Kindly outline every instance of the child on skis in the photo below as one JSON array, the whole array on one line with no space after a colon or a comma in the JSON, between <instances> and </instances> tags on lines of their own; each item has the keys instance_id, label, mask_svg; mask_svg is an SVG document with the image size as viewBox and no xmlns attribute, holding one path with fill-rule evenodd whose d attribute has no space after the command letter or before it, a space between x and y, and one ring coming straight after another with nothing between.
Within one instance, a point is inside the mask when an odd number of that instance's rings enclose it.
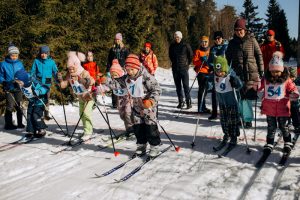
<instances>
[{"instance_id":1,"label":"child on skis","mask_svg":"<svg viewBox=\"0 0 300 200\"><path fill-rule=\"evenodd\" d=\"M29 75L25 70L21 69L22 70L17 71L15 75L15 80L19 85L23 93L27 98L29 101L29 103L27 111L27 125L26 129L27 133L25 136L27 138L31 138L35 137L39 138L45 136L46 132L47 125L45 123L43 119L43 114L48 100L47 93L49 92L50 88L46 84L42 84L41 81L33 77L32 77L30 81Z\"/></svg>"},{"instance_id":2,"label":"child on skis","mask_svg":"<svg viewBox=\"0 0 300 200\"><path fill-rule=\"evenodd\" d=\"M89 72L85 70L81 65L81 61L80 61L79 57L84 57L84 54L79 52L77 53L69 52L68 57L67 66L68 70L65 81L62 78L62 76L59 72L58 78L61 88L65 88L70 85L74 93L78 96L79 100L79 111L80 111L79 115L82 116L82 120L84 129L84 134L79 136L82 140L86 140L90 139L93 132L93 127L91 117L92 112L92 108L94 104L94 101L90 92L92 87L95 83L94 79L90 76Z\"/></svg>"},{"instance_id":3,"label":"child on skis","mask_svg":"<svg viewBox=\"0 0 300 200\"><path fill-rule=\"evenodd\" d=\"M110 71L111 78L107 78L106 83L107 86L112 89L113 93L117 96L117 107L119 111L121 119L124 121L125 127L126 129L125 136L129 138L130 134L134 132L133 127L133 122L131 110L132 100L128 94L125 81L125 73L118 61L118 59L114 59L111 66Z\"/></svg>"},{"instance_id":4,"label":"child on skis","mask_svg":"<svg viewBox=\"0 0 300 200\"><path fill-rule=\"evenodd\" d=\"M300 112L299 114L300 103L299 99L296 101L291 101L291 116L292 124L294 128L294 133L296 134L300 134ZM289 71L291 80L294 82L297 87L298 89L300 85L300 77L297 77L297 68L295 67L289 67Z\"/></svg>"},{"instance_id":5,"label":"child on skis","mask_svg":"<svg viewBox=\"0 0 300 200\"><path fill-rule=\"evenodd\" d=\"M222 128L224 134L223 139L217 147L214 147L214 150L217 151L221 150L227 143L230 137L229 147L234 147L237 143L237 138L240 134L239 129L239 120L240 122L238 96L239 96L235 90L242 88L242 81L238 78L233 70L229 68L226 58L222 56L217 56L214 60L214 81L217 99L219 103L220 113L220 120Z\"/></svg>"},{"instance_id":6,"label":"child on skis","mask_svg":"<svg viewBox=\"0 0 300 200\"><path fill-rule=\"evenodd\" d=\"M262 114L266 114L267 116L268 131L266 139L267 143L264 147L264 154L269 154L273 150L274 140L277 124L283 136L284 144L283 152L286 153L290 152L292 146L291 139L291 135L286 127L286 123L290 115L290 101L297 101L299 94L297 89L294 83L289 77L288 69L285 67L282 59L283 55L281 52L277 51L274 53L264 77L261 82L261 86L258 90L264 90L264 93L262 103Z\"/></svg>"},{"instance_id":7,"label":"child on skis","mask_svg":"<svg viewBox=\"0 0 300 200\"><path fill-rule=\"evenodd\" d=\"M150 149L149 156L154 157L158 155L159 151L158 146L161 142L160 138L160 134L158 130L156 114L156 105L161 92L160 87L155 77L150 74L142 65L139 60L138 56L134 54L130 54L126 59L125 63L125 67L127 72L126 82L127 90L133 101L131 107L134 120L134 132L137 139L137 146L136 153L138 156L142 155L146 153L147 141L150 145Z\"/></svg>"},{"instance_id":8,"label":"child on skis","mask_svg":"<svg viewBox=\"0 0 300 200\"><path fill-rule=\"evenodd\" d=\"M0 82L3 86L3 88L6 93L6 103L5 120L5 124L4 129L9 130L11 130L19 128L23 128L25 127L22 122L23 117L22 112L23 112L20 106L21 101L23 100L22 97L22 93L18 85L14 82L15 77L15 73L19 70L25 70L23 64L19 59L19 53L20 53L19 49L15 46L11 44L10 45L8 49L8 55L6 56L4 61L0 63ZM15 107L17 111L17 126L13 125L12 114L12 113Z\"/></svg>"}]
</instances>

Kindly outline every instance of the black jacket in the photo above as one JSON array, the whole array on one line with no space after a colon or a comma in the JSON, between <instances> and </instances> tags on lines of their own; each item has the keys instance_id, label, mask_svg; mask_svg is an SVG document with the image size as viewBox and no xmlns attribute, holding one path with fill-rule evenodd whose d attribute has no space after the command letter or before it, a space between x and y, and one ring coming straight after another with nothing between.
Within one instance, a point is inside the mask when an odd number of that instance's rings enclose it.
<instances>
[{"instance_id":1,"label":"black jacket","mask_svg":"<svg viewBox=\"0 0 300 200\"><path fill-rule=\"evenodd\" d=\"M175 43L177 42L172 43L169 48L169 57L172 63L172 69L175 70L188 70L189 65L192 61L193 57L193 52L189 44L186 43L182 41L179 43Z\"/></svg>"}]
</instances>

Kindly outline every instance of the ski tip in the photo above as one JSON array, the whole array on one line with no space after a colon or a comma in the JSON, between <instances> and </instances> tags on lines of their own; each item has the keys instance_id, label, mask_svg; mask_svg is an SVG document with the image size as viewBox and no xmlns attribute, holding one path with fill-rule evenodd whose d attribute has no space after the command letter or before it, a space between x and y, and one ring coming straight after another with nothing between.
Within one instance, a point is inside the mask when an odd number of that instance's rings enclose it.
<instances>
[{"instance_id":1,"label":"ski tip","mask_svg":"<svg viewBox=\"0 0 300 200\"><path fill-rule=\"evenodd\" d=\"M175 146L175 151L178 152L180 151L181 147L177 146L176 148Z\"/></svg>"},{"instance_id":2,"label":"ski tip","mask_svg":"<svg viewBox=\"0 0 300 200\"><path fill-rule=\"evenodd\" d=\"M115 158L116 157L120 155L120 152L115 151L114 154Z\"/></svg>"}]
</instances>

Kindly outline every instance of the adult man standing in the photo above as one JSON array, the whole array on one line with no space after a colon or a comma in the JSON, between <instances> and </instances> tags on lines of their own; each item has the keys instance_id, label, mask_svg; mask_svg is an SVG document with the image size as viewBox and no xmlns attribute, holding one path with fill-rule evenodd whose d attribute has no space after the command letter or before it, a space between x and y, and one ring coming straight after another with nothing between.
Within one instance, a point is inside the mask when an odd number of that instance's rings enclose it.
<instances>
[{"instance_id":1,"label":"adult man standing","mask_svg":"<svg viewBox=\"0 0 300 200\"><path fill-rule=\"evenodd\" d=\"M169 57L172 63L172 71L177 93L179 103L177 107L177 108L181 108L184 106L183 99L182 88L183 86L186 101L187 109L189 109L192 107L191 102L191 98L189 92L189 76L188 72L189 68L189 65L192 61L193 57L193 53L191 48L189 44L182 41L182 34L179 30L174 33L174 39L175 41L170 45L169 50Z\"/></svg>"},{"instance_id":2,"label":"adult man standing","mask_svg":"<svg viewBox=\"0 0 300 200\"><path fill-rule=\"evenodd\" d=\"M261 44L261 49L263 57L264 63L264 68L266 69L268 66L274 52L277 51L281 51L284 55L284 49L281 43L275 39L275 31L270 29L266 32L266 39L262 45Z\"/></svg>"}]
</instances>

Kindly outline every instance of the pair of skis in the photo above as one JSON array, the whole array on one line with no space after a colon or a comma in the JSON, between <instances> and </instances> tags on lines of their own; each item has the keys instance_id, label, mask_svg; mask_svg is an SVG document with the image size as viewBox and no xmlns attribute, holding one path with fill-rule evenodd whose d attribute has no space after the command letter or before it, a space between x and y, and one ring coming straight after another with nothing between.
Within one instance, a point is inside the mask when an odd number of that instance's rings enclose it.
<instances>
[{"instance_id":1,"label":"pair of skis","mask_svg":"<svg viewBox=\"0 0 300 200\"><path fill-rule=\"evenodd\" d=\"M12 149L21 145L30 143L34 141L40 140L41 139L45 137L28 137L22 136L21 138L13 142L0 146L0 152L6 151L7 150Z\"/></svg>"},{"instance_id":2,"label":"pair of skis","mask_svg":"<svg viewBox=\"0 0 300 200\"><path fill-rule=\"evenodd\" d=\"M224 150L224 151L218 154L218 158L221 158L227 156L236 146L236 144L233 144L229 143L227 147ZM221 141L221 142L218 146L214 147L213 148L214 152L217 152L223 149L227 144L227 142Z\"/></svg>"},{"instance_id":3,"label":"pair of skis","mask_svg":"<svg viewBox=\"0 0 300 200\"><path fill-rule=\"evenodd\" d=\"M160 152L157 156L153 157L147 156L145 160L139 165L127 174L121 178L119 179L115 179L115 182L113 183L118 183L123 182L127 180L133 176L142 169L142 167L154 160L161 155L167 151L173 146L171 145L160 151ZM129 158L129 159L107 171L101 174L99 174L95 173L96 178L100 178L105 177L113 173L123 167L130 162L140 156L133 155L133 156Z\"/></svg>"}]
</instances>

